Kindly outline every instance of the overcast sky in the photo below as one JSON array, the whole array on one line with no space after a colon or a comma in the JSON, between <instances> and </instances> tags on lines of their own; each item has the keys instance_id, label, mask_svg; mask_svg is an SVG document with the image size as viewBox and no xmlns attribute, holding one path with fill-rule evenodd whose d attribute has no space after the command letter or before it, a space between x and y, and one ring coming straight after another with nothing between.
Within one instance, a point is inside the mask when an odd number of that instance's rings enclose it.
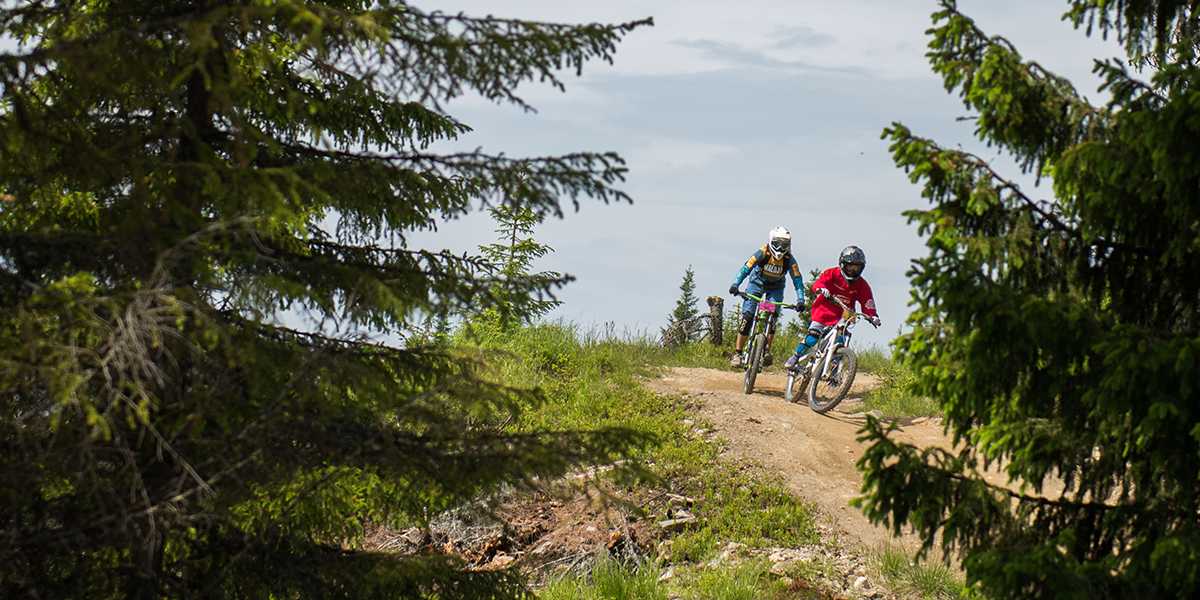
<instances>
[{"instance_id":1,"label":"overcast sky","mask_svg":"<svg viewBox=\"0 0 1200 600\"><path fill-rule=\"evenodd\" d=\"M449 104L450 112L476 129L456 146L519 155L614 150L628 159L631 205L584 204L579 212L543 224L537 236L557 250L537 266L578 277L561 295L564 305L552 315L589 327L613 322L619 331L657 331L673 306L685 267L694 267L700 295L723 294L739 266L775 226L784 225L794 233L793 251L805 271L832 266L842 246L856 244L864 248L869 262L864 276L873 285L884 329L860 328L859 342L882 346L895 336L908 313L910 260L924 254L924 245L900 213L924 205L918 191L892 163L879 132L892 121L902 121L919 134L995 156L975 142L969 125L955 120L967 112L930 71L924 55L930 15L938 6L933 0L741 0L607 0L599 3L576 0L415 0L423 9L566 22L618 22L654 17L656 26L635 31L619 47L614 66L595 61L562 92L532 84L521 91L538 109L536 115L469 97ZM1030 0L1008 1L960 0L959 7L991 33L1007 36L1028 57L1069 78L1098 103L1092 58L1120 55L1115 43L1087 37L1060 20L1066 1ZM411 238L414 245L435 249L471 250L493 238L493 224L481 213Z\"/></svg>"},{"instance_id":2,"label":"overcast sky","mask_svg":"<svg viewBox=\"0 0 1200 600\"><path fill-rule=\"evenodd\" d=\"M594 62L563 94L533 85L523 91L538 109L537 115L468 98L451 104L448 110L475 128L462 145L515 154L539 155L584 150L615 150L628 159L631 205L584 204L579 212L543 225L537 236L557 249L538 266L571 273L579 279L561 294L565 303L554 315L588 326L613 321L619 330L657 330L674 304L684 268L694 267L700 295L723 294L738 267L775 226L784 225L794 233L793 251L804 269L832 267L842 246L860 244L869 258L865 276L874 288L884 329L860 328L859 342L884 346L895 335L908 313L909 285L905 274L911 259L925 254L922 242L900 213L924 205L918 191L892 163L879 132L892 121L902 121L919 134L988 153L973 138L970 126L955 119L968 113L956 98L946 93L923 57L933 0L780 1L758 0L612 0L592 2L554 0L456 1L417 1L424 9L569 22L618 22L653 16L657 25L633 32L619 48L614 66ZM1119 55L1115 43L1087 37L1059 19L1066 2L960 0L960 7L990 33L1008 36L1026 56L1073 80L1090 99L1099 102L1091 59ZM426 247L465 250L491 240L492 223L477 216L444 225L437 234L414 238Z\"/></svg>"}]
</instances>

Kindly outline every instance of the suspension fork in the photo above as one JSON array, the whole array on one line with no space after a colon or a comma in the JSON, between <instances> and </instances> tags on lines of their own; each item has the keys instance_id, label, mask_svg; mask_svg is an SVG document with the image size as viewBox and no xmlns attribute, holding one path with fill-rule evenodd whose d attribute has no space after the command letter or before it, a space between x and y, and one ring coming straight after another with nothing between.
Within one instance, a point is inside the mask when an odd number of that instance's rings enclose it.
<instances>
[{"instance_id":1,"label":"suspension fork","mask_svg":"<svg viewBox=\"0 0 1200 600\"><path fill-rule=\"evenodd\" d=\"M754 346L754 342L763 320L762 313L756 306L750 318L750 326L749 331L746 337L746 344L742 351L742 354L744 359L749 357Z\"/></svg>"},{"instance_id":2,"label":"suspension fork","mask_svg":"<svg viewBox=\"0 0 1200 600\"><path fill-rule=\"evenodd\" d=\"M830 365L838 347L837 341L840 331L840 327L833 327L827 332L823 338L822 343L824 350L823 354L820 358L820 367L815 376L820 377L829 372Z\"/></svg>"},{"instance_id":3,"label":"suspension fork","mask_svg":"<svg viewBox=\"0 0 1200 600\"><path fill-rule=\"evenodd\" d=\"M774 336L778 320L780 318L782 310L782 304L775 312L774 312L765 317L764 332L769 338Z\"/></svg>"}]
</instances>

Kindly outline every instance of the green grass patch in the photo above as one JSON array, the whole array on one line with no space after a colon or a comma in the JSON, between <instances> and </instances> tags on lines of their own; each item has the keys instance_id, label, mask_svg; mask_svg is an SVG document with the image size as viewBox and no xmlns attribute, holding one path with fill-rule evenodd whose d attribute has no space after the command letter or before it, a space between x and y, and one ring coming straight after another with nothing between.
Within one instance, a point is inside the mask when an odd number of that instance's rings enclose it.
<instances>
[{"instance_id":1,"label":"green grass patch","mask_svg":"<svg viewBox=\"0 0 1200 600\"><path fill-rule=\"evenodd\" d=\"M777 479L758 472L748 474L724 472L719 467L712 477L704 494L709 506L700 508L720 540L740 542L752 547L784 546L789 547L814 543L819 540L810 507L797 499Z\"/></svg>"},{"instance_id":2,"label":"green grass patch","mask_svg":"<svg viewBox=\"0 0 1200 600\"><path fill-rule=\"evenodd\" d=\"M721 541L717 536L716 532L710 527L696 530L687 531L675 536L671 541L671 558L673 562L690 562L697 563L709 560L717 555Z\"/></svg>"},{"instance_id":3,"label":"green grass patch","mask_svg":"<svg viewBox=\"0 0 1200 600\"><path fill-rule=\"evenodd\" d=\"M733 344L729 343L719 347L707 342L699 342L686 344L670 349L664 349L653 357L655 365L722 369L727 369L733 350Z\"/></svg>"},{"instance_id":4,"label":"green grass patch","mask_svg":"<svg viewBox=\"0 0 1200 600\"><path fill-rule=\"evenodd\" d=\"M736 542L754 548L803 546L819 541L811 507L791 494L780 481L757 469L740 470L726 463L715 461L708 465L709 472L693 470L705 468L693 466L689 470L695 481L685 490L699 499L693 511L700 520L690 529L674 537L671 546L672 562L704 562L714 557L725 543Z\"/></svg>"},{"instance_id":5,"label":"green grass patch","mask_svg":"<svg viewBox=\"0 0 1200 600\"><path fill-rule=\"evenodd\" d=\"M463 335L471 344L462 344L468 356L486 361L489 371L497 381L515 387L540 389L544 395L544 403L525 407L511 428L521 431L565 430L572 431L622 427L668 440L685 435L689 429L679 422L685 417L682 406L664 401L638 384L638 378L651 375L664 350L641 338L617 339L601 338L581 332L573 326L562 324L543 324L510 329L486 324L474 326L471 338Z\"/></svg>"},{"instance_id":6,"label":"green grass patch","mask_svg":"<svg viewBox=\"0 0 1200 600\"><path fill-rule=\"evenodd\" d=\"M729 360L734 350L734 338L731 337L720 347L704 342L686 344L673 348L664 348L652 356L653 364L660 366L724 369L729 369ZM796 333L781 333L772 340L771 351L775 365L782 365L793 352L800 339Z\"/></svg>"},{"instance_id":7,"label":"green grass patch","mask_svg":"<svg viewBox=\"0 0 1200 600\"><path fill-rule=\"evenodd\" d=\"M888 545L876 550L871 557L871 566L892 590L906 597L920 598L924 600L945 600L974 597L959 575L943 563L918 561L907 552L899 547Z\"/></svg>"},{"instance_id":8,"label":"green grass patch","mask_svg":"<svg viewBox=\"0 0 1200 600\"><path fill-rule=\"evenodd\" d=\"M860 371L872 374L880 379L880 386L865 395L860 411L865 412L876 411L886 418L903 418L942 415L941 409L933 399L915 394L912 390L915 382L915 375L910 369L893 359L889 353L877 347L873 347L858 351L858 367Z\"/></svg>"},{"instance_id":9,"label":"green grass patch","mask_svg":"<svg viewBox=\"0 0 1200 600\"><path fill-rule=\"evenodd\" d=\"M875 346L863 349L856 349L859 371L880 375L890 372L898 368L890 353L886 350Z\"/></svg>"},{"instance_id":10,"label":"green grass patch","mask_svg":"<svg viewBox=\"0 0 1200 600\"><path fill-rule=\"evenodd\" d=\"M682 597L697 600L755 600L779 596L787 590L784 584L769 573L770 562L760 560L745 563L721 569L713 569L702 571L690 586L682 593Z\"/></svg>"},{"instance_id":11,"label":"green grass patch","mask_svg":"<svg viewBox=\"0 0 1200 600\"><path fill-rule=\"evenodd\" d=\"M942 414L940 406L933 399L915 394L912 390L915 377L911 371L900 365L893 365L884 371L875 373L881 380L879 387L867 393L864 398L863 411L877 411L887 418L938 416Z\"/></svg>"},{"instance_id":12,"label":"green grass patch","mask_svg":"<svg viewBox=\"0 0 1200 600\"><path fill-rule=\"evenodd\" d=\"M638 566L625 565L606 557L601 557L588 575L562 578L554 581L538 592L538 597L545 600L665 600L669 597L667 587L658 581L659 576L658 569L652 565L646 564Z\"/></svg>"},{"instance_id":13,"label":"green grass patch","mask_svg":"<svg viewBox=\"0 0 1200 600\"><path fill-rule=\"evenodd\" d=\"M458 340L465 354L486 360L489 370L500 382L521 387L538 387L544 391L545 403L527 407L509 428L523 431L594 429L619 426L652 436L656 442L633 457L648 465L650 478L635 485L649 485L696 499L689 509L699 520L672 539L671 560L695 566L709 560L729 541L752 547L792 547L819 542L811 507L793 496L780 479L755 466L721 460L719 444L691 434L693 426L682 423L687 418L698 421L682 399L658 396L639 384L639 378L652 375L662 366L687 361L700 366L722 366L728 358L719 350L703 343L672 350L662 348L649 339L634 337L619 339L590 335L562 323L502 329L477 328L472 338ZM538 592L541 598L662 598L656 572L601 561L588 576L557 580ZM775 583L760 566L720 568L691 579L687 587L671 584L677 595L687 598L771 598ZM647 518L664 518L665 514L648 514Z\"/></svg>"},{"instance_id":14,"label":"green grass patch","mask_svg":"<svg viewBox=\"0 0 1200 600\"><path fill-rule=\"evenodd\" d=\"M786 576L795 580L807 582L814 582L823 578L828 579L833 579L837 577L837 569L830 558L823 556L817 556L812 559L793 562L787 565L783 571Z\"/></svg>"}]
</instances>

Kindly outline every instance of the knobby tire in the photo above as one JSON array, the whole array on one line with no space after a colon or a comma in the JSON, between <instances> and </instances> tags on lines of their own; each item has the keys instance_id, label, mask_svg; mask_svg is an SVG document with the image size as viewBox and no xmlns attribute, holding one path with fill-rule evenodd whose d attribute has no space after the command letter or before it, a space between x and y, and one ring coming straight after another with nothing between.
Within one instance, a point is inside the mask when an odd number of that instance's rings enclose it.
<instances>
[{"instance_id":1,"label":"knobby tire","mask_svg":"<svg viewBox=\"0 0 1200 600\"><path fill-rule=\"evenodd\" d=\"M840 357L840 363L837 368L840 379L838 386L829 386L828 375L823 373L818 377L813 377L808 386L808 396L810 408L821 415L835 408L849 391L857 371L857 357L853 350L847 347L843 347L836 350L835 358Z\"/></svg>"},{"instance_id":2,"label":"knobby tire","mask_svg":"<svg viewBox=\"0 0 1200 600\"><path fill-rule=\"evenodd\" d=\"M809 381L808 373L811 365L807 364L798 372L793 372L789 371L784 396L787 402L795 403L799 401L800 397L806 393Z\"/></svg>"},{"instance_id":3,"label":"knobby tire","mask_svg":"<svg viewBox=\"0 0 1200 600\"><path fill-rule=\"evenodd\" d=\"M752 344L748 359L744 380L743 392L750 395L753 391L756 378L761 366L764 349L766 342L765 335L760 333L753 338Z\"/></svg>"}]
</instances>

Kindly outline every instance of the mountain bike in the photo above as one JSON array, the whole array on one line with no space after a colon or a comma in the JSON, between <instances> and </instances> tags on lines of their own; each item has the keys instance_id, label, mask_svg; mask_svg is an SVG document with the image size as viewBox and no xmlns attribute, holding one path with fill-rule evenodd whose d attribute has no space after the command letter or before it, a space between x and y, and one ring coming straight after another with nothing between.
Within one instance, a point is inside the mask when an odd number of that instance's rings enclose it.
<instances>
[{"instance_id":1,"label":"mountain bike","mask_svg":"<svg viewBox=\"0 0 1200 600\"><path fill-rule=\"evenodd\" d=\"M820 340L789 370L785 390L785 400L795 403L800 391L806 391L810 408L819 414L823 414L834 408L847 394L853 382L857 368L857 356L849 346L853 328L860 318L869 319L867 315L854 311L835 296L829 298L843 309L843 317L822 336Z\"/></svg>"},{"instance_id":2,"label":"mountain bike","mask_svg":"<svg viewBox=\"0 0 1200 600\"><path fill-rule=\"evenodd\" d=\"M743 386L743 393L752 394L757 374L761 371L764 354L767 350L767 339L772 333L774 318L780 307L796 310L802 310L797 306L772 302L764 296L756 296L740 291L737 295L745 299L758 302L757 308L754 314L754 320L747 345L743 351L742 360L745 371Z\"/></svg>"}]
</instances>

